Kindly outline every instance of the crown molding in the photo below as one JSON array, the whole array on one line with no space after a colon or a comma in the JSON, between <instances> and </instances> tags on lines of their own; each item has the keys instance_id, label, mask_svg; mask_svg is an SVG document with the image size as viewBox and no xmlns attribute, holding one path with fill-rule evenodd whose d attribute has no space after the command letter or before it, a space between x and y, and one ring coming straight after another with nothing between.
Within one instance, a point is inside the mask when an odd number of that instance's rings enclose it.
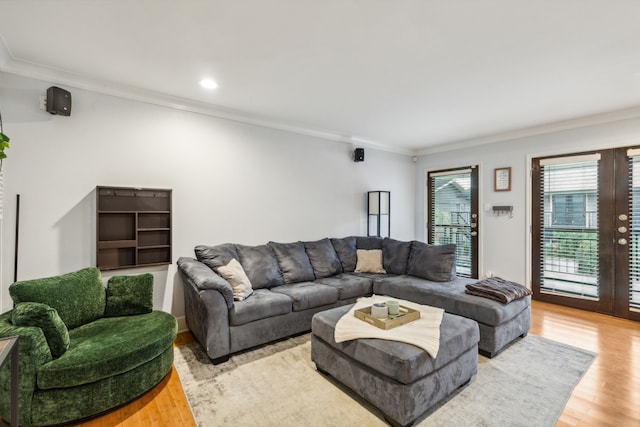
<instances>
[{"instance_id":1,"label":"crown molding","mask_svg":"<svg viewBox=\"0 0 640 427\"><path fill-rule=\"evenodd\" d=\"M381 142L355 136L343 135L294 123L271 119L196 101L108 81L99 80L57 69L16 59L11 54L3 40L0 37L0 71L21 76L54 83L102 94L209 116L313 137L317 138L373 148L384 151L407 155L415 155L415 151L397 147Z\"/></svg>"},{"instance_id":2,"label":"crown molding","mask_svg":"<svg viewBox=\"0 0 640 427\"><path fill-rule=\"evenodd\" d=\"M418 151L419 156L451 151L510 140L518 139L585 127L636 118L640 117L640 106L629 108L564 120L511 131L474 138L435 145Z\"/></svg>"}]
</instances>

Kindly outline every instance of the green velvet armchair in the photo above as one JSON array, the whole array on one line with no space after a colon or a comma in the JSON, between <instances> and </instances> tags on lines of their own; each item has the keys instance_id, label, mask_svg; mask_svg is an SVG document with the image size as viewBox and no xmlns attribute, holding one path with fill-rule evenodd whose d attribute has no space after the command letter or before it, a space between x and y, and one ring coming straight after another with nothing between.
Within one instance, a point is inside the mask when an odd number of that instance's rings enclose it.
<instances>
[{"instance_id":1,"label":"green velvet armchair","mask_svg":"<svg viewBox=\"0 0 640 427\"><path fill-rule=\"evenodd\" d=\"M48 278L17 282L10 286L9 291L14 303L14 309L0 315L0 337L19 336L19 422L25 426L40 426L66 423L94 416L121 405L139 396L160 382L170 370L173 362L173 345L177 332L177 320L170 314L152 309L153 278L151 274L111 277L105 290L98 268L87 268L76 272ZM6 420L10 419L10 367L8 363L0 372L0 416Z\"/></svg>"}]
</instances>

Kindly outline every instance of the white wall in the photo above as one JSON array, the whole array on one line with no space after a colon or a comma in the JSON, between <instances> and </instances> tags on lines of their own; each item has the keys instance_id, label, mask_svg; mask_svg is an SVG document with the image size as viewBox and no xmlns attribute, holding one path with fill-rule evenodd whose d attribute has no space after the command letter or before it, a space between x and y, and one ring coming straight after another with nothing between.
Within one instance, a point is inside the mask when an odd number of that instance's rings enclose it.
<instances>
[{"instance_id":1,"label":"white wall","mask_svg":"<svg viewBox=\"0 0 640 427\"><path fill-rule=\"evenodd\" d=\"M52 116L38 108L39 98L52 83L2 73L0 77L0 106L11 143L4 166L4 219L2 223L2 243L0 304L3 312L12 306L7 288L13 280L15 209L16 193L21 195L20 237L18 279L22 280L59 274L95 265L95 186L100 185L173 188L173 261L182 256L193 256L194 245L230 242L259 245L270 240L286 242L366 233L366 190L390 190L392 194L392 237L409 241L415 234L415 164L410 157L367 148L364 163L351 161L352 145L142 103L71 88L73 103L71 117ZM154 305L179 317L184 313L181 280L176 276L175 263L168 267L120 270L103 276L151 271L156 277Z\"/></svg>"},{"instance_id":2,"label":"white wall","mask_svg":"<svg viewBox=\"0 0 640 427\"><path fill-rule=\"evenodd\" d=\"M419 157L416 173L416 238L425 240L425 192L427 171L477 164L479 168L480 208L480 275L484 276L489 272L507 279L529 284L530 278L530 259L531 191L530 168L531 158L546 155L578 152L591 149L601 149L640 144L640 118L582 127L575 129L516 139L485 145L428 154ZM512 166L512 192L493 192L493 168ZM484 205L514 205L513 218L506 216L496 216L484 210Z\"/></svg>"}]
</instances>

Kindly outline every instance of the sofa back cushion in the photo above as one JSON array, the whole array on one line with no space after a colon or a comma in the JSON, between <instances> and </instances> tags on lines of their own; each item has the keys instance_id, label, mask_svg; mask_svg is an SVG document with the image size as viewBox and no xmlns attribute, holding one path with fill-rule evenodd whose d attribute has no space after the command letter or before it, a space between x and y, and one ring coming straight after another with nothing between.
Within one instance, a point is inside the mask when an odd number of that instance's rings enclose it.
<instances>
[{"instance_id":1,"label":"sofa back cushion","mask_svg":"<svg viewBox=\"0 0 640 427\"><path fill-rule=\"evenodd\" d=\"M303 242L285 243L269 242L268 244L272 249L275 255L282 273L285 284L312 281L315 279L313 268L305 250Z\"/></svg>"},{"instance_id":2,"label":"sofa back cushion","mask_svg":"<svg viewBox=\"0 0 640 427\"><path fill-rule=\"evenodd\" d=\"M15 304L26 302L35 302L46 304L55 309L68 329L73 329L97 319L103 317L105 309L106 292L101 280L100 269L92 267L74 272L53 277L16 282L9 287L9 292Z\"/></svg>"},{"instance_id":3,"label":"sofa back cushion","mask_svg":"<svg viewBox=\"0 0 640 427\"><path fill-rule=\"evenodd\" d=\"M267 245L253 246L236 245L236 249L240 263L249 279L253 289L268 288L284 284L283 276L274 253L271 247Z\"/></svg>"},{"instance_id":4,"label":"sofa back cushion","mask_svg":"<svg viewBox=\"0 0 640 427\"><path fill-rule=\"evenodd\" d=\"M335 238L330 239L331 242L340 260L344 272L353 272L355 269L357 261L356 248L356 236L349 236L351 237Z\"/></svg>"},{"instance_id":5,"label":"sofa back cushion","mask_svg":"<svg viewBox=\"0 0 640 427\"><path fill-rule=\"evenodd\" d=\"M304 242L304 246L311 263L316 278L318 279L335 275L342 273L342 265L334 248L329 239L325 238L317 241L309 242Z\"/></svg>"},{"instance_id":6,"label":"sofa back cushion","mask_svg":"<svg viewBox=\"0 0 640 427\"><path fill-rule=\"evenodd\" d=\"M446 282L456 279L455 267L456 257L455 253L456 249L456 244L442 245L429 245L422 242L412 241L407 270L407 274L433 281L440 282Z\"/></svg>"},{"instance_id":7,"label":"sofa back cushion","mask_svg":"<svg viewBox=\"0 0 640 427\"><path fill-rule=\"evenodd\" d=\"M406 274L407 266L411 248L411 242L405 242L396 240L389 238L385 238L382 242L382 250L383 266L387 273L401 275Z\"/></svg>"},{"instance_id":8,"label":"sofa back cushion","mask_svg":"<svg viewBox=\"0 0 640 427\"><path fill-rule=\"evenodd\" d=\"M199 245L195 247L195 253L197 260L203 263L216 272L219 267L226 266L233 259L238 259L238 255L234 244L227 243L214 246Z\"/></svg>"},{"instance_id":9,"label":"sofa back cushion","mask_svg":"<svg viewBox=\"0 0 640 427\"><path fill-rule=\"evenodd\" d=\"M360 236L356 238L356 249L371 250L382 249L382 244L383 240L381 237L371 236Z\"/></svg>"}]
</instances>

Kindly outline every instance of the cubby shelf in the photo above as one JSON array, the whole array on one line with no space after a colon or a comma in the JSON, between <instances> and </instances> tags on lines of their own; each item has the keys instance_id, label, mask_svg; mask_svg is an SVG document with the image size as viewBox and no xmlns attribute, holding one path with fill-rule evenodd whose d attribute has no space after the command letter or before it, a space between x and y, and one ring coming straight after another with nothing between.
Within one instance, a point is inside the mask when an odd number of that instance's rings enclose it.
<instances>
[{"instance_id":1,"label":"cubby shelf","mask_svg":"<svg viewBox=\"0 0 640 427\"><path fill-rule=\"evenodd\" d=\"M96 190L97 220L97 235L96 256L97 266L102 270L107 270L145 266L171 264L171 243L172 239L171 228L172 191L168 189L154 189L98 186Z\"/></svg>"}]
</instances>

